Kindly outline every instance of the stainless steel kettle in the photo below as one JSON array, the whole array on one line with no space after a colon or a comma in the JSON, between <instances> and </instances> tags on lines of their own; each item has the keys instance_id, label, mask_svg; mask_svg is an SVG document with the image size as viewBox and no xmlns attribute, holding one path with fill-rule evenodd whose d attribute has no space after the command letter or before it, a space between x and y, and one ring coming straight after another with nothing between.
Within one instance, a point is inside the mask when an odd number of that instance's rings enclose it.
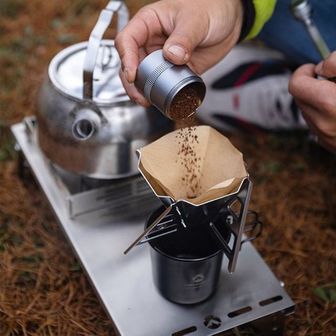
<instances>
[{"instance_id":1,"label":"stainless steel kettle","mask_svg":"<svg viewBox=\"0 0 336 336\"><path fill-rule=\"evenodd\" d=\"M138 174L136 149L149 143L172 129L173 124L154 108L146 109L130 101L123 87L119 77L120 59L114 45L114 40L102 40L106 30L111 23L114 13L118 13L118 32L128 23L128 11L123 1L110 1L107 6L101 13L88 42L78 43L63 50L52 59L48 69L48 73L39 93L37 118L38 124L38 141L43 152L53 163L69 171L89 177L101 179L110 179L126 177Z\"/></svg>"}]
</instances>

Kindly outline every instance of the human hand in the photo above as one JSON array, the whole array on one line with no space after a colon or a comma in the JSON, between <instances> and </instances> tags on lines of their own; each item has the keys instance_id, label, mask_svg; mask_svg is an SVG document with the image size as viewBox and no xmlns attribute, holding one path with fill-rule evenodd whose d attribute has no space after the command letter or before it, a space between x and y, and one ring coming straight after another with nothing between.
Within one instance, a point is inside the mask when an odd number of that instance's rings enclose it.
<instances>
[{"instance_id":1,"label":"human hand","mask_svg":"<svg viewBox=\"0 0 336 336\"><path fill-rule=\"evenodd\" d=\"M308 125L312 131L318 138L318 142L324 147L332 152L336 152L336 83L326 79L316 79L316 74L325 78L331 78L336 77L336 52L333 52L327 59L316 66L312 64L307 64L299 68L294 74L289 85L289 91L294 97Z\"/></svg>"},{"instance_id":2,"label":"human hand","mask_svg":"<svg viewBox=\"0 0 336 336\"><path fill-rule=\"evenodd\" d=\"M241 1L235 0L195 0L191 1L181 0L163 0L146 6L139 11L117 37L115 42L122 62L121 80L128 94L133 100L142 105L147 106L148 102L134 86L137 68L140 61L150 53L158 49L162 49L166 59L177 65L188 64L196 73L201 74L214 65L226 55L239 39L243 17L243 11Z\"/></svg>"}]
</instances>

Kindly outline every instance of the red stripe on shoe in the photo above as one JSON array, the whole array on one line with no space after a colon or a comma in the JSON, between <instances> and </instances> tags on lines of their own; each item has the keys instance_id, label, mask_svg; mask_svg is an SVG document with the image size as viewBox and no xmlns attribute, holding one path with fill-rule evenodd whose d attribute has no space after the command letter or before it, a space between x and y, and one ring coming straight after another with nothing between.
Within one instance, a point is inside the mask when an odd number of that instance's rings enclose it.
<instances>
[{"instance_id":1,"label":"red stripe on shoe","mask_svg":"<svg viewBox=\"0 0 336 336\"><path fill-rule=\"evenodd\" d=\"M235 83L234 86L234 87L238 87L247 82L261 67L261 63L252 63L238 79Z\"/></svg>"}]
</instances>

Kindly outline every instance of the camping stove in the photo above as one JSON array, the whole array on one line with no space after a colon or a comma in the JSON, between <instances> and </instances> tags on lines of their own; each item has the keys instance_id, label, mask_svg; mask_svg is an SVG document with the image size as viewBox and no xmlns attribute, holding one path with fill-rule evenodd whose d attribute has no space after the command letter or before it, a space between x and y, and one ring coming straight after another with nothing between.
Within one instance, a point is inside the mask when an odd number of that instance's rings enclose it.
<instances>
[{"instance_id":1,"label":"camping stove","mask_svg":"<svg viewBox=\"0 0 336 336\"><path fill-rule=\"evenodd\" d=\"M282 336L285 317L294 311L294 304L284 289L282 284L273 274L250 242L242 246L235 272L231 275L227 269L227 263L223 262L221 270L221 280L216 293L204 302L192 305L175 304L163 298L158 292L153 284L149 251L149 246L145 244L125 257L123 252L133 238L137 237L143 230L147 217L161 205L141 176L120 180L98 181L74 175L54 166L43 155L37 144L35 119L31 117L12 127L20 155L21 174L28 167L33 173L88 276L109 316L114 324L117 334L124 336L164 336L247 335Z\"/></svg>"}]
</instances>

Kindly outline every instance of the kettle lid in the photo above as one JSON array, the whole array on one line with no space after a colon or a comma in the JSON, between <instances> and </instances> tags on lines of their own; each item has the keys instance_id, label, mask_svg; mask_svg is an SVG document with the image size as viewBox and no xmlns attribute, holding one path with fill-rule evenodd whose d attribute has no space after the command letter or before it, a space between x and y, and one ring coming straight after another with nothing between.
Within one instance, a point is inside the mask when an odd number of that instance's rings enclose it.
<instances>
[{"instance_id":1,"label":"kettle lid","mask_svg":"<svg viewBox=\"0 0 336 336\"><path fill-rule=\"evenodd\" d=\"M94 72L93 91L93 101L99 104L107 104L130 101L123 86L119 76L120 64L120 59L113 40L102 40L99 48L97 62ZM82 42L66 48L57 54L52 60L49 66L49 77L54 86L63 94L78 99L83 99L83 70L88 42Z\"/></svg>"}]
</instances>

